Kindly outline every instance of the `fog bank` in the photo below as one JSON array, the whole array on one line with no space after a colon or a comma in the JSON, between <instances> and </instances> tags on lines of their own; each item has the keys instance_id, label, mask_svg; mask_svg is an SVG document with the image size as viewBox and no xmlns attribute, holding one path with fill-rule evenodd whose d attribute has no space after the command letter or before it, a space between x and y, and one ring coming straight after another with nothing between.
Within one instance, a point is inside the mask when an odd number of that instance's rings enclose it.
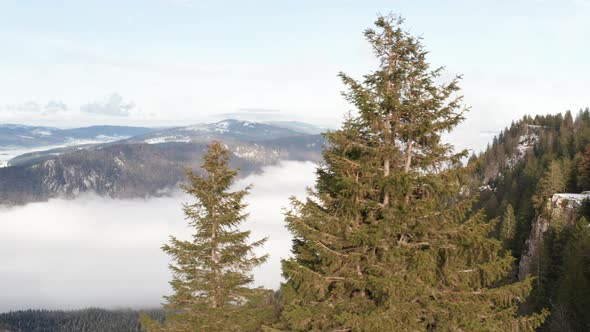
<instances>
[{"instance_id":1,"label":"fog bank","mask_svg":"<svg viewBox=\"0 0 590 332\"><path fill-rule=\"evenodd\" d=\"M126 200L109 199L88 195L75 200L54 200L44 203L34 203L26 206L0 210L0 312L30 308L73 309L94 306L109 308L137 308L158 306L162 301L162 296L169 293L169 259L160 249L171 234L186 239L190 233L181 210L181 204L191 199L177 191L172 197ZM286 162L280 165L266 168L263 174L250 176L236 183L236 187L243 187L251 183L255 185L248 199L250 218L244 226L252 231L252 239L270 237L263 251L270 253L269 262L255 270L256 284L275 289L280 285L280 259L290 255L291 236L284 226L282 209L288 205L288 196L304 197L305 187L313 185L315 164L310 163Z\"/></svg>"}]
</instances>

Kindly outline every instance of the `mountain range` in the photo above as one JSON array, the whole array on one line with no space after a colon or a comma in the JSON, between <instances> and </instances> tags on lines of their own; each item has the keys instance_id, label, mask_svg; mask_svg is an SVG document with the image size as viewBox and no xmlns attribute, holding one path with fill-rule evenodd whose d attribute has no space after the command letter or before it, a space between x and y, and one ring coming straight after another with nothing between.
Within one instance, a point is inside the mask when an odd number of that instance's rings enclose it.
<instances>
[{"instance_id":1,"label":"mountain range","mask_svg":"<svg viewBox=\"0 0 590 332\"><path fill-rule=\"evenodd\" d=\"M225 120L214 123L162 129L131 127L116 127L100 126L65 130L45 127L31 127L16 125L2 125L5 135L0 137L0 147L32 148L33 152L23 153L6 161L6 167L0 169L0 205L17 205L46 200L57 197L74 198L85 192L116 198L150 197L164 194L176 188L183 180L186 168L198 170L202 155L212 140L218 140L224 143L232 153L232 165L240 169L241 177L260 171L264 166L276 164L282 160L321 161L322 136L272 124L234 120ZM37 147L54 143L57 148L41 149ZM28 142L26 138L15 139L12 135L33 137ZM83 144L66 144L78 139ZM314 126L306 125L308 129Z\"/></svg>"},{"instance_id":2,"label":"mountain range","mask_svg":"<svg viewBox=\"0 0 590 332\"><path fill-rule=\"evenodd\" d=\"M83 143L93 143L119 140L155 131L157 129L142 127L106 126L94 126L81 128L63 129L51 127L35 126L29 126L14 124L0 124L0 149L21 148L57 145L77 145Z\"/></svg>"}]
</instances>

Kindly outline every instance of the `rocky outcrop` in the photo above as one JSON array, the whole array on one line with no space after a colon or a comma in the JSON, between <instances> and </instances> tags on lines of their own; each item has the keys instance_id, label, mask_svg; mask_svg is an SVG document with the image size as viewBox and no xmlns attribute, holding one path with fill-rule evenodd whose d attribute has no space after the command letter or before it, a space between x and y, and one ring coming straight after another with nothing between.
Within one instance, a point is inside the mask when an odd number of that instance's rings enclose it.
<instances>
[{"instance_id":1,"label":"rocky outcrop","mask_svg":"<svg viewBox=\"0 0 590 332\"><path fill-rule=\"evenodd\" d=\"M590 199L590 192L583 192L579 194L565 193L558 193L553 195L550 201L547 202L545 213L538 215L533 222L531 232L525 244L526 249L521 258L519 265L519 279L524 280L530 274L535 274L535 271L532 271L538 262L539 254L542 247L544 234L553 222L564 222L568 224L575 223L577 216L577 212L585 199Z\"/></svg>"},{"instance_id":2,"label":"rocky outcrop","mask_svg":"<svg viewBox=\"0 0 590 332\"><path fill-rule=\"evenodd\" d=\"M543 234L547 231L550 220L551 219L540 215L534 221L532 225L532 229L528 239L525 245L527 249L521 257L518 272L519 280L523 280L531 273L531 269L535 264L539 256L539 252L541 247L543 238Z\"/></svg>"}]
</instances>

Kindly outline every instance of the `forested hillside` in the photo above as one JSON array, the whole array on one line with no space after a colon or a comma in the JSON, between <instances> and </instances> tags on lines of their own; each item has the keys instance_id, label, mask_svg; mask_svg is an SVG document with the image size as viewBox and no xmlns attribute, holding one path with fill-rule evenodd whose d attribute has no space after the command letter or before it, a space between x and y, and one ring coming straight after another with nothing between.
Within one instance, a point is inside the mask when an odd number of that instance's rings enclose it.
<instances>
[{"instance_id":1,"label":"forested hillside","mask_svg":"<svg viewBox=\"0 0 590 332\"><path fill-rule=\"evenodd\" d=\"M106 331L113 332L124 332L141 331L141 327L139 321L140 312L128 310L110 311L99 309L85 309L87 310L65 311L33 310L21 311L0 314L0 332L102 332ZM163 319L163 312L158 310L152 310L147 313L152 317L159 320Z\"/></svg>"},{"instance_id":2,"label":"forested hillside","mask_svg":"<svg viewBox=\"0 0 590 332\"><path fill-rule=\"evenodd\" d=\"M480 193L476 208L483 208L489 219L499 218L498 235L518 261L532 249L536 249L539 253L532 263L531 273L537 277L531 298L523 307L523 311L549 308L552 314L542 329L549 331L590 331L590 314L586 311L590 304L590 235L585 217L589 216L588 204L584 201L576 211L577 215L569 220L562 220L547 210L552 196L557 193L579 193L590 189L590 109L584 109L573 115L569 111L563 114L530 117L526 116L501 132L481 155L472 157L469 164L475 169L475 186ZM542 221L546 221L542 227L533 227ZM564 207L569 204L566 198L562 203Z\"/></svg>"}]
</instances>

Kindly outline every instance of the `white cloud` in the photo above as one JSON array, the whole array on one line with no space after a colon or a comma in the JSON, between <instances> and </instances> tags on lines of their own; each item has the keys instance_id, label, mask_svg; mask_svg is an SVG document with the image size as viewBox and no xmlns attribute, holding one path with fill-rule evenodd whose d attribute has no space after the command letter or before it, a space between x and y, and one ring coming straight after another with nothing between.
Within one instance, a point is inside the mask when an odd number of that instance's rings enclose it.
<instances>
[{"instance_id":1,"label":"white cloud","mask_svg":"<svg viewBox=\"0 0 590 332\"><path fill-rule=\"evenodd\" d=\"M136 105L132 102L125 102L121 96L117 93L113 93L104 100L91 103L83 105L80 108L81 111L85 113L98 114L112 116L129 116L131 111Z\"/></svg>"},{"instance_id":2,"label":"white cloud","mask_svg":"<svg viewBox=\"0 0 590 332\"><path fill-rule=\"evenodd\" d=\"M21 104L11 105L6 105L4 108L5 111L13 112L14 113L37 113L41 112L42 108L41 107L38 103L32 101L28 101Z\"/></svg>"},{"instance_id":3,"label":"white cloud","mask_svg":"<svg viewBox=\"0 0 590 332\"><path fill-rule=\"evenodd\" d=\"M68 107L67 106L64 102L57 100L51 100L46 104L44 108L44 112L48 114L54 114L66 111L68 111Z\"/></svg>"},{"instance_id":4,"label":"white cloud","mask_svg":"<svg viewBox=\"0 0 590 332\"><path fill-rule=\"evenodd\" d=\"M180 205L189 198L179 193L171 197L149 199L117 200L88 196L73 201L57 199L47 202L0 210L0 308L0 312L30 308L51 308L68 309L95 306L112 308L121 307L155 307L162 302L162 296L169 292L168 258L159 248L173 234L184 239L190 235ZM280 259L288 256L291 248L290 234L284 226L282 211L292 194L303 198L305 186L314 184L314 164L308 163L286 162L280 166L266 168L263 174L248 177L236 183L236 188L254 183L252 194L248 197L250 218L244 226L252 231L252 239L270 237L263 251L271 254L269 262L255 270L256 284L276 289L280 282Z\"/></svg>"},{"instance_id":5,"label":"white cloud","mask_svg":"<svg viewBox=\"0 0 590 332\"><path fill-rule=\"evenodd\" d=\"M57 100L51 100L43 106L39 103L34 101L30 101L19 104L0 106L1 115L0 120L4 117L12 117L18 119L29 118L32 116L40 118L51 116L67 111L68 109L67 105L61 101Z\"/></svg>"}]
</instances>

